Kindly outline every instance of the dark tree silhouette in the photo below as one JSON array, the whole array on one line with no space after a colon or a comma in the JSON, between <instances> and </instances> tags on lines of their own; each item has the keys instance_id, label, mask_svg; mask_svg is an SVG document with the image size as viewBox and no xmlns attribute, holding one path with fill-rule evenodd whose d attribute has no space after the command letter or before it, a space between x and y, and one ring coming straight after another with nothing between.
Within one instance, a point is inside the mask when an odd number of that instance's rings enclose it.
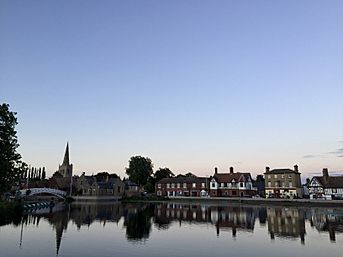
<instances>
[{"instance_id":1,"label":"dark tree silhouette","mask_svg":"<svg viewBox=\"0 0 343 257\"><path fill-rule=\"evenodd\" d=\"M26 169L26 165L21 161L21 155L16 151L19 145L17 139L17 133L15 129L17 122L16 113L9 110L9 105L5 103L0 105L0 193L5 191L9 189L14 182L17 181L21 174Z\"/></svg>"},{"instance_id":2,"label":"dark tree silhouette","mask_svg":"<svg viewBox=\"0 0 343 257\"><path fill-rule=\"evenodd\" d=\"M149 177L152 175L153 171L153 165L151 159L139 156L134 156L130 158L129 162L129 166L126 170L126 174L128 175L130 180L139 184L140 186L144 186L147 182Z\"/></svg>"}]
</instances>

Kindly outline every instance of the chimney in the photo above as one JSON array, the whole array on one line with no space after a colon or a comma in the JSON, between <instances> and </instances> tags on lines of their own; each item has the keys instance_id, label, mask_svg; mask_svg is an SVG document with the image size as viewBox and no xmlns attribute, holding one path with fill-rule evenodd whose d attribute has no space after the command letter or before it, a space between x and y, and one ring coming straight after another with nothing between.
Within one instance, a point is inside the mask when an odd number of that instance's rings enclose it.
<instances>
[{"instance_id":1,"label":"chimney","mask_svg":"<svg viewBox=\"0 0 343 257\"><path fill-rule=\"evenodd\" d=\"M329 178L328 169L327 168L323 168L323 177L324 183L327 183Z\"/></svg>"},{"instance_id":2,"label":"chimney","mask_svg":"<svg viewBox=\"0 0 343 257\"><path fill-rule=\"evenodd\" d=\"M215 174L219 173L218 172L218 170L216 166L215 168Z\"/></svg>"},{"instance_id":3,"label":"chimney","mask_svg":"<svg viewBox=\"0 0 343 257\"><path fill-rule=\"evenodd\" d=\"M298 165L294 165L294 171L297 172L298 172Z\"/></svg>"},{"instance_id":4,"label":"chimney","mask_svg":"<svg viewBox=\"0 0 343 257\"><path fill-rule=\"evenodd\" d=\"M232 167L229 168L231 174L234 173L234 168Z\"/></svg>"},{"instance_id":5,"label":"chimney","mask_svg":"<svg viewBox=\"0 0 343 257\"><path fill-rule=\"evenodd\" d=\"M265 169L267 173L268 172L270 171L270 167L266 167Z\"/></svg>"}]
</instances>

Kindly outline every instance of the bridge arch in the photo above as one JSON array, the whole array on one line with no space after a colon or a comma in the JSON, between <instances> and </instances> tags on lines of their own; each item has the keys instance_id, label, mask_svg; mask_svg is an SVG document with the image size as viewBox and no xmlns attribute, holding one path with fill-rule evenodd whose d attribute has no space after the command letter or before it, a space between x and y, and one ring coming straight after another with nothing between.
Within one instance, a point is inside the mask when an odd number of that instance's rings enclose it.
<instances>
[{"instance_id":1,"label":"bridge arch","mask_svg":"<svg viewBox=\"0 0 343 257\"><path fill-rule=\"evenodd\" d=\"M65 199L67 193L64 191L56 189L50 188L30 188L28 189L24 189L19 191L21 195L21 197L28 196L32 196L42 194L48 194L53 195L62 199Z\"/></svg>"}]
</instances>

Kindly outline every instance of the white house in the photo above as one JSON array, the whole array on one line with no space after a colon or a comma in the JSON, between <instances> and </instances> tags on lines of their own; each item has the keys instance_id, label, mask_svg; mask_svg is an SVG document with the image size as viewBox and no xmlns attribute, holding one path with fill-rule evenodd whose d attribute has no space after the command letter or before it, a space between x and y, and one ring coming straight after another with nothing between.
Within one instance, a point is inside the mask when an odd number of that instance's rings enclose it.
<instances>
[{"instance_id":1,"label":"white house","mask_svg":"<svg viewBox=\"0 0 343 257\"><path fill-rule=\"evenodd\" d=\"M323 176L314 176L311 180L308 186L309 194L311 199L321 198L328 199L343 199L343 176L329 176L327 168L323 168Z\"/></svg>"}]
</instances>

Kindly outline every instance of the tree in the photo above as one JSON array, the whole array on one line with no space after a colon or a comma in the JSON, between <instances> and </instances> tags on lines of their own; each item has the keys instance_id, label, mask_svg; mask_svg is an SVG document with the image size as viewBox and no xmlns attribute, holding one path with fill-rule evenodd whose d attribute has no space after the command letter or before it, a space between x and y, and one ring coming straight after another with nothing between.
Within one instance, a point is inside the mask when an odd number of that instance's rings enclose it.
<instances>
[{"instance_id":1,"label":"tree","mask_svg":"<svg viewBox=\"0 0 343 257\"><path fill-rule=\"evenodd\" d=\"M126 170L126 174L128 175L130 180L142 186L146 184L149 177L152 175L153 171L153 165L151 159L140 156L134 156L130 158L129 162L129 166Z\"/></svg>"},{"instance_id":2,"label":"tree","mask_svg":"<svg viewBox=\"0 0 343 257\"><path fill-rule=\"evenodd\" d=\"M7 190L19 179L21 172L23 172L24 164L21 160L21 155L16 151L19 145L17 139L17 133L14 127L18 124L17 122L16 113L9 110L9 105L5 103L0 105L0 193L1 193Z\"/></svg>"},{"instance_id":3,"label":"tree","mask_svg":"<svg viewBox=\"0 0 343 257\"><path fill-rule=\"evenodd\" d=\"M188 172L188 173L184 175L183 174L179 174L175 177L189 177L194 178L197 176L195 175L190 172Z\"/></svg>"},{"instance_id":4,"label":"tree","mask_svg":"<svg viewBox=\"0 0 343 257\"><path fill-rule=\"evenodd\" d=\"M175 176L172 171L168 168L159 168L154 174L154 178L156 182L164 178L170 178Z\"/></svg>"},{"instance_id":5,"label":"tree","mask_svg":"<svg viewBox=\"0 0 343 257\"><path fill-rule=\"evenodd\" d=\"M63 178L63 175L57 171L53 173L52 178Z\"/></svg>"}]
</instances>

